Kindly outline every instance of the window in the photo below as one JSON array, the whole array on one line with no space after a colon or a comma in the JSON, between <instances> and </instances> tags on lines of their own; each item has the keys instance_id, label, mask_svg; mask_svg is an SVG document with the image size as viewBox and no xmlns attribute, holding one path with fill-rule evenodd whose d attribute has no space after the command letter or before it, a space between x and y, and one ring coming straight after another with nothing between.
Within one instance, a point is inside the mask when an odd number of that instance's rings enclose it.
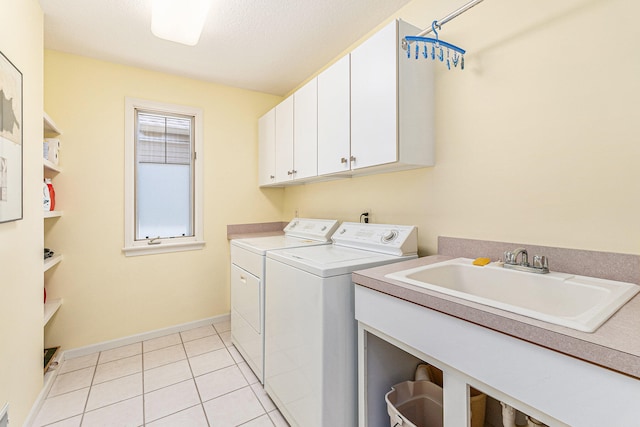
<instances>
[{"instance_id":1,"label":"window","mask_svg":"<svg viewBox=\"0 0 640 427\"><path fill-rule=\"evenodd\" d=\"M199 249L204 245L202 225L202 113L200 109L127 98L125 112L125 244L124 251L126 256Z\"/></svg>"}]
</instances>

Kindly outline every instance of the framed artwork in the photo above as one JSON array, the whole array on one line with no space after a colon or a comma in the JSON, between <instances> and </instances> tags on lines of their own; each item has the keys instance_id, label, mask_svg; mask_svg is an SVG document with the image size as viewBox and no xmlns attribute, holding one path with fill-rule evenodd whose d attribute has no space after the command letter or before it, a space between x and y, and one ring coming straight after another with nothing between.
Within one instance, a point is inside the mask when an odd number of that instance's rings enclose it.
<instances>
[{"instance_id":1,"label":"framed artwork","mask_svg":"<svg viewBox=\"0 0 640 427\"><path fill-rule=\"evenodd\" d=\"M23 153L23 99L22 74L1 51L0 54L0 223L23 219L23 163L22 159Z\"/></svg>"}]
</instances>

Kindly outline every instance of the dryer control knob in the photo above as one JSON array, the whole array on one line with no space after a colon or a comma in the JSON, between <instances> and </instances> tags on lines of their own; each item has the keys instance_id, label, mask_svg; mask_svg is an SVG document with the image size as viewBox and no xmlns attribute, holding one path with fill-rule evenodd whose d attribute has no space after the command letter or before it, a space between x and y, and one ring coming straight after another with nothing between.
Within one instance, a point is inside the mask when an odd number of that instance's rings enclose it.
<instances>
[{"instance_id":1,"label":"dryer control knob","mask_svg":"<svg viewBox=\"0 0 640 427\"><path fill-rule=\"evenodd\" d=\"M398 234L397 230L389 230L382 234L382 241L383 243L387 243L391 242L397 238Z\"/></svg>"}]
</instances>

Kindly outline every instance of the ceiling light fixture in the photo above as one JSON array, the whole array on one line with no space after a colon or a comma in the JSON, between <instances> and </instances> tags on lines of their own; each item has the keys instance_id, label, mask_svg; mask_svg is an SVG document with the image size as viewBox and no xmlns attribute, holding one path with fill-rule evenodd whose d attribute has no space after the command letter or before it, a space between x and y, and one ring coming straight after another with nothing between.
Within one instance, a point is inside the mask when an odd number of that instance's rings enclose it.
<instances>
[{"instance_id":1,"label":"ceiling light fixture","mask_svg":"<svg viewBox=\"0 0 640 427\"><path fill-rule=\"evenodd\" d=\"M200 38L209 9L211 5L211 0L153 0L152 5L152 19L151 30L154 35L160 38L191 46L196 45Z\"/></svg>"}]
</instances>

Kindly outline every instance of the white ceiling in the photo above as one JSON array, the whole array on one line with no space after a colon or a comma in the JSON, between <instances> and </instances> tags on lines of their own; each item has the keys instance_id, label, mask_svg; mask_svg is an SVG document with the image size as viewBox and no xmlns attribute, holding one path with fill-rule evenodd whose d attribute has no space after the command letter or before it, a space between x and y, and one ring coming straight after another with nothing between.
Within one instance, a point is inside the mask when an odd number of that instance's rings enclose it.
<instances>
[{"instance_id":1,"label":"white ceiling","mask_svg":"<svg viewBox=\"0 0 640 427\"><path fill-rule=\"evenodd\" d=\"M151 0L39 0L44 13L44 43L46 48L169 73L282 96L293 89L329 62L365 34L406 4L410 0L214 0L199 43L194 48L156 38L150 31Z\"/></svg>"}]
</instances>

